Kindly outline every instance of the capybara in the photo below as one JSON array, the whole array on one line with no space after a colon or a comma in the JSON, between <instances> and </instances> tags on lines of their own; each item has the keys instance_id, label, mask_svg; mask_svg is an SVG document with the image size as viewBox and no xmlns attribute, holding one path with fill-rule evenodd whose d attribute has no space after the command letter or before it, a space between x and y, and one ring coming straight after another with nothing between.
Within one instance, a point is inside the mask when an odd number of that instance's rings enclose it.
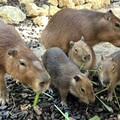
<instances>
[{"instance_id":1,"label":"capybara","mask_svg":"<svg viewBox=\"0 0 120 120\"><path fill-rule=\"evenodd\" d=\"M93 50L93 49L90 48L85 42L85 40L83 36L82 36L80 40L76 42L72 41L70 41L70 48L68 54L68 56L71 60L72 61L80 68L83 66L82 70L83 69L84 70L88 70L94 68L94 67L96 60L95 54Z\"/></svg>"},{"instance_id":2,"label":"capybara","mask_svg":"<svg viewBox=\"0 0 120 120\"><path fill-rule=\"evenodd\" d=\"M108 56L107 55L105 59L102 55L101 60L98 65L98 73L99 79L101 83L104 87L107 87L108 91L108 101L111 101L113 97L112 96L113 91L117 84L120 80L120 51L116 51L118 52L115 52Z\"/></svg>"},{"instance_id":3,"label":"capybara","mask_svg":"<svg viewBox=\"0 0 120 120\"><path fill-rule=\"evenodd\" d=\"M50 77L43 65L43 64L29 48L27 48L24 42L24 41L19 34L14 28L14 27L4 24L4 22L0 21L0 103L3 104L8 101L8 97L5 83L4 78L5 73L7 73L11 75L16 79L20 80L23 84L26 84L30 86L34 91L41 92L45 91L49 86L50 81Z\"/></svg>"},{"instance_id":4,"label":"capybara","mask_svg":"<svg viewBox=\"0 0 120 120\"><path fill-rule=\"evenodd\" d=\"M79 98L79 100L87 104L93 103L95 100L94 92L93 90L93 86L91 82L85 74L81 73L76 65L72 62L71 61L61 49L57 47L53 47L53 48L48 49L44 54L42 58L43 62L44 65L51 78L51 85L57 88L59 91L62 103L65 104L66 104L66 98L68 94L68 92L72 93L74 95Z\"/></svg>"},{"instance_id":5,"label":"capybara","mask_svg":"<svg viewBox=\"0 0 120 120\"><path fill-rule=\"evenodd\" d=\"M80 10L77 10L69 8L66 8L59 11L54 15L52 17L49 21L47 26L46 27L42 32L41 39L46 49L53 47L58 47L62 49L65 53L68 53L69 49L69 43L71 40L76 42L76 41L80 40L81 36L84 36L86 44L90 47L92 47L96 44L100 43L101 42L109 42L119 47L120 45L120 19L115 16L111 10L107 11L109 12L104 13L96 11L84 9Z\"/></svg>"}]
</instances>

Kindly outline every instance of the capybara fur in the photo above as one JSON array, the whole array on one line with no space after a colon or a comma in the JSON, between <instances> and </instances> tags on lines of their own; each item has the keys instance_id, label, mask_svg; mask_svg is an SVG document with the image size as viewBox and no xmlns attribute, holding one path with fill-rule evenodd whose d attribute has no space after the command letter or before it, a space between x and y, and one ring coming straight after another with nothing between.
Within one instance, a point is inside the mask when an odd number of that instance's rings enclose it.
<instances>
[{"instance_id":1,"label":"capybara fur","mask_svg":"<svg viewBox=\"0 0 120 120\"><path fill-rule=\"evenodd\" d=\"M108 101L111 101L113 97L112 96L113 91L120 80L120 51L116 51L118 52L115 52L108 56L107 55L105 59L102 55L101 60L98 65L98 73L99 79L101 83L104 87L107 87L108 91Z\"/></svg>"},{"instance_id":2,"label":"capybara fur","mask_svg":"<svg viewBox=\"0 0 120 120\"><path fill-rule=\"evenodd\" d=\"M23 84L29 85L34 91L41 92L45 91L48 87L50 82L50 77L43 65L43 64L29 48L27 48L24 42L19 34L14 28L14 27L4 24L4 22L0 21L0 103L3 104L8 101L8 97L5 83L4 78L5 73L7 73L11 75L16 79L20 80Z\"/></svg>"},{"instance_id":3,"label":"capybara fur","mask_svg":"<svg viewBox=\"0 0 120 120\"><path fill-rule=\"evenodd\" d=\"M72 93L74 95L79 98L79 100L87 104L93 103L95 100L94 92L93 90L93 86L91 82L86 75L81 73L77 66L72 62L71 61L61 49L57 47L53 47L53 48L48 49L43 56L43 63L45 67L51 78L51 85L57 88L59 91L62 103L65 104L66 104L66 98L68 94L68 92Z\"/></svg>"},{"instance_id":4,"label":"capybara fur","mask_svg":"<svg viewBox=\"0 0 120 120\"><path fill-rule=\"evenodd\" d=\"M70 41L70 48L68 54L68 56L71 60L72 61L80 68L82 68L82 70L88 70L94 68L94 67L96 60L95 54L93 50L93 49L90 48L85 42L85 40L83 36L82 36L80 40L76 42L72 41Z\"/></svg>"},{"instance_id":5,"label":"capybara fur","mask_svg":"<svg viewBox=\"0 0 120 120\"><path fill-rule=\"evenodd\" d=\"M49 21L47 26L46 27L42 32L41 39L46 49L53 47L58 47L62 49L65 53L68 53L69 49L69 43L71 40L75 42L79 40L80 40L81 36L84 36L86 44L90 47L92 47L96 44L97 44L101 42L109 42L116 46L120 46L120 19L115 16L111 10L107 11L109 12L104 13L96 11L84 9L80 10L77 10L69 8L66 8L59 11L54 15L52 17Z\"/></svg>"}]
</instances>

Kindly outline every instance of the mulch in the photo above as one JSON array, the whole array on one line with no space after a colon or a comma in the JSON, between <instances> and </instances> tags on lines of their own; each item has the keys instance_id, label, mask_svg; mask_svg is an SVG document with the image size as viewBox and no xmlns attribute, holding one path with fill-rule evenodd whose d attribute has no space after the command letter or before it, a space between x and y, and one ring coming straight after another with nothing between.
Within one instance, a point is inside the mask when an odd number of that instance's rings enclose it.
<instances>
[{"instance_id":1,"label":"mulch","mask_svg":"<svg viewBox=\"0 0 120 120\"><path fill-rule=\"evenodd\" d=\"M118 120L118 115L120 115L120 111L117 104L115 97L112 102L107 102L107 92L104 92L98 95L105 103L113 109L113 112L109 112L100 102L97 98L94 104L88 105L78 102L77 98L76 98L70 94L68 95L67 100L68 106L64 107L61 105L60 98L58 91L55 89L52 91L48 90L45 92L54 97L52 98L51 98L47 96L43 93L40 95L39 100L37 105L37 109L33 109L33 103L35 95L35 93L30 88L25 86L20 83L16 82L10 75L6 75L6 78L5 78L9 95L9 103L0 107L0 120L64 120L64 118L60 112L56 109L54 105L56 105L64 112L68 112L68 113L70 117L75 119L76 120L87 120L96 115L100 117L101 120ZM32 22L30 18L27 18L26 20L18 25L13 25L16 26L22 35L22 31L24 31L24 26L34 26L35 28L39 27ZM39 42L38 38L34 38L36 39L29 41L25 41L27 46L31 48L38 48L42 46ZM18 0L8 0L7 6L8 5L17 6L25 13L26 13L24 4L19 4ZM96 92L102 89L102 88L96 75L93 79L93 81L97 82L97 85L94 85L94 91ZM43 0L41 1L39 0L35 0L35 3L39 6L43 4L44 2ZM120 86L117 86L116 89L117 96L119 96L120 97ZM7 5L5 4L1 3L0 6ZM21 26L23 27L21 30ZM32 34L31 32L28 34ZM120 103L120 98L119 100Z\"/></svg>"}]
</instances>

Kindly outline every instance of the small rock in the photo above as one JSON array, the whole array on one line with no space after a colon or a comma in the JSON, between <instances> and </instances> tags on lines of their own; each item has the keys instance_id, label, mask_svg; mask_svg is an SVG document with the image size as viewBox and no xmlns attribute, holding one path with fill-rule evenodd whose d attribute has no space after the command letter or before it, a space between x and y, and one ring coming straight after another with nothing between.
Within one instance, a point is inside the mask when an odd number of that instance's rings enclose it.
<instances>
[{"instance_id":1,"label":"small rock","mask_svg":"<svg viewBox=\"0 0 120 120\"><path fill-rule=\"evenodd\" d=\"M19 8L11 6L4 6L0 7L0 16L3 20L5 23L14 24L12 23L18 24L20 22L25 20L26 18L26 16Z\"/></svg>"},{"instance_id":2,"label":"small rock","mask_svg":"<svg viewBox=\"0 0 120 120\"><path fill-rule=\"evenodd\" d=\"M19 0L19 3L24 3L25 4L34 2L34 0Z\"/></svg>"},{"instance_id":3,"label":"small rock","mask_svg":"<svg viewBox=\"0 0 120 120\"><path fill-rule=\"evenodd\" d=\"M34 17L39 15L43 15L44 16L48 15L48 11L41 7L39 7L34 3L27 3L26 6L26 11L28 12L27 16Z\"/></svg>"},{"instance_id":4,"label":"small rock","mask_svg":"<svg viewBox=\"0 0 120 120\"><path fill-rule=\"evenodd\" d=\"M34 110L37 114L37 115L41 115L42 113L42 109L41 109L37 106L33 108Z\"/></svg>"},{"instance_id":5,"label":"small rock","mask_svg":"<svg viewBox=\"0 0 120 120\"><path fill-rule=\"evenodd\" d=\"M40 26L41 25L46 26L48 23L48 17L44 16L39 16L33 19L33 21L34 23L39 25Z\"/></svg>"},{"instance_id":6,"label":"small rock","mask_svg":"<svg viewBox=\"0 0 120 120\"><path fill-rule=\"evenodd\" d=\"M0 2L5 3L7 3L7 0L0 0Z\"/></svg>"},{"instance_id":7,"label":"small rock","mask_svg":"<svg viewBox=\"0 0 120 120\"><path fill-rule=\"evenodd\" d=\"M1 107L0 105L0 110L3 110L7 108L7 106L2 105Z\"/></svg>"},{"instance_id":8,"label":"small rock","mask_svg":"<svg viewBox=\"0 0 120 120\"><path fill-rule=\"evenodd\" d=\"M20 106L21 110L24 111L29 110L27 109L31 108L31 105L29 104L24 104Z\"/></svg>"},{"instance_id":9,"label":"small rock","mask_svg":"<svg viewBox=\"0 0 120 120\"><path fill-rule=\"evenodd\" d=\"M47 1L53 5L53 6L57 6L58 4L58 0L49 0Z\"/></svg>"},{"instance_id":10,"label":"small rock","mask_svg":"<svg viewBox=\"0 0 120 120\"><path fill-rule=\"evenodd\" d=\"M118 119L119 120L120 120L120 114L117 115Z\"/></svg>"},{"instance_id":11,"label":"small rock","mask_svg":"<svg viewBox=\"0 0 120 120\"><path fill-rule=\"evenodd\" d=\"M52 16L60 10L58 7L50 5L49 17L50 16Z\"/></svg>"},{"instance_id":12,"label":"small rock","mask_svg":"<svg viewBox=\"0 0 120 120\"><path fill-rule=\"evenodd\" d=\"M86 3L88 4L80 5L79 5L75 7L77 10L84 9L91 9L92 7L92 3Z\"/></svg>"},{"instance_id":13,"label":"small rock","mask_svg":"<svg viewBox=\"0 0 120 120\"><path fill-rule=\"evenodd\" d=\"M71 0L59 0L59 7L61 8L66 7L70 8L74 8L75 6L74 2Z\"/></svg>"}]
</instances>

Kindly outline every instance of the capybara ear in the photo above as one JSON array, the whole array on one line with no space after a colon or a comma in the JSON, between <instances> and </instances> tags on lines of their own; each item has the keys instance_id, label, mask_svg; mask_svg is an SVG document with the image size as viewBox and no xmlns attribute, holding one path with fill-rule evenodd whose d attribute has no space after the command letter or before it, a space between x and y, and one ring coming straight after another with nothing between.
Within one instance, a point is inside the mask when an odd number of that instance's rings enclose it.
<instances>
[{"instance_id":1,"label":"capybara ear","mask_svg":"<svg viewBox=\"0 0 120 120\"><path fill-rule=\"evenodd\" d=\"M17 55L18 51L14 48L10 48L8 51L8 55L13 56L13 57Z\"/></svg>"},{"instance_id":2,"label":"capybara ear","mask_svg":"<svg viewBox=\"0 0 120 120\"><path fill-rule=\"evenodd\" d=\"M71 49L73 47L74 43L75 42L71 41L69 42Z\"/></svg>"},{"instance_id":3,"label":"capybara ear","mask_svg":"<svg viewBox=\"0 0 120 120\"><path fill-rule=\"evenodd\" d=\"M40 70L44 69L43 68L40 62L38 61L33 61L34 66L38 69Z\"/></svg>"},{"instance_id":4,"label":"capybara ear","mask_svg":"<svg viewBox=\"0 0 120 120\"><path fill-rule=\"evenodd\" d=\"M89 76L89 70L86 70L84 74L84 75Z\"/></svg>"},{"instance_id":5,"label":"capybara ear","mask_svg":"<svg viewBox=\"0 0 120 120\"><path fill-rule=\"evenodd\" d=\"M113 13L112 10L110 10L106 12L104 16L104 17L106 20L110 20L112 16Z\"/></svg>"},{"instance_id":6,"label":"capybara ear","mask_svg":"<svg viewBox=\"0 0 120 120\"><path fill-rule=\"evenodd\" d=\"M80 40L85 41L85 39L83 35Z\"/></svg>"},{"instance_id":7,"label":"capybara ear","mask_svg":"<svg viewBox=\"0 0 120 120\"><path fill-rule=\"evenodd\" d=\"M77 82L82 79L80 77L76 75L77 76L74 76L75 81Z\"/></svg>"}]
</instances>

